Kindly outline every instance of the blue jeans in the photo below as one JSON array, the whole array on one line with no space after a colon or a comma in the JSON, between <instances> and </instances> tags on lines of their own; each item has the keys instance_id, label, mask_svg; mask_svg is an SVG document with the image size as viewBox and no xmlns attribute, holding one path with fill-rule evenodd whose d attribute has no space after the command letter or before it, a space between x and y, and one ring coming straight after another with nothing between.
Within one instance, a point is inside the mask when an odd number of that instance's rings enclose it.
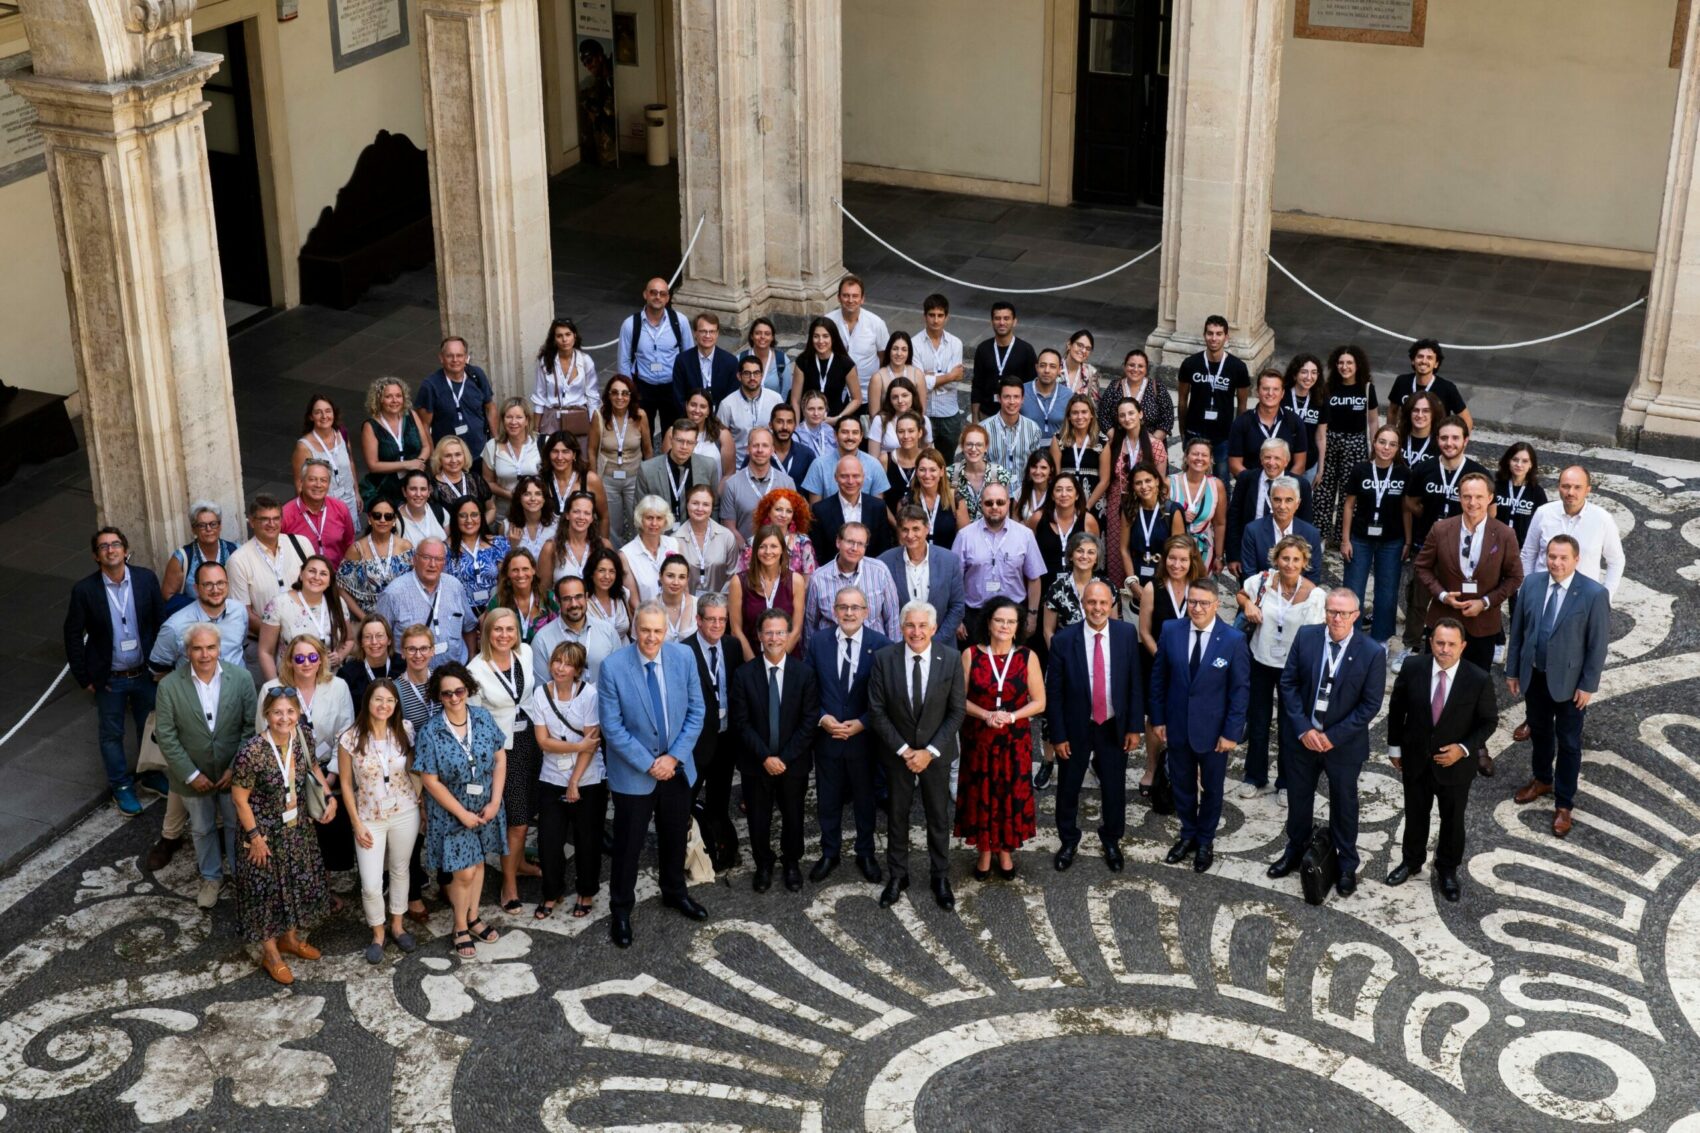
<instances>
[{"instance_id":1,"label":"blue jeans","mask_svg":"<svg viewBox=\"0 0 1700 1133\"><path fill-rule=\"evenodd\" d=\"M1345 564L1344 584L1356 594L1361 604L1366 600L1366 586L1373 568L1375 598L1370 637L1378 643L1384 643L1394 634L1399 600L1399 586L1403 538L1363 539L1354 534L1350 536L1352 559Z\"/></svg>"},{"instance_id":2,"label":"blue jeans","mask_svg":"<svg viewBox=\"0 0 1700 1133\"><path fill-rule=\"evenodd\" d=\"M1229 442L1227 438L1213 443L1213 468L1214 474L1225 485L1230 485L1234 482L1229 470Z\"/></svg>"},{"instance_id":3,"label":"blue jeans","mask_svg":"<svg viewBox=\"0 0 1700 1133\"><path fill-rule=\"evenodd\" d=\"M233 875L236 862L236 839L238 820L231 793L227 790L203 794L194 791L192 784L190 792L179 796L188 814L198 869L202 879L219 880L223 877L222 859L228 857ZM216 823L220 819L223 823L222 840L218 835Z\"/></svg>"},{"instance_id":4,"label":"blue jeans","mask_svg":"<svg viewBox=\"0 0 1700 1133\"><path fill-rule=\"evenodd\" d=\"M127 708L133 718L139 740L148 715L154 710L156 690L155 683L147 672L133 677L111 679L103 690L96 693L99 748L110 787L114 790L132 786L134 781L129 769L125 748L125 713Z\"/></svg>"}]
</instances>

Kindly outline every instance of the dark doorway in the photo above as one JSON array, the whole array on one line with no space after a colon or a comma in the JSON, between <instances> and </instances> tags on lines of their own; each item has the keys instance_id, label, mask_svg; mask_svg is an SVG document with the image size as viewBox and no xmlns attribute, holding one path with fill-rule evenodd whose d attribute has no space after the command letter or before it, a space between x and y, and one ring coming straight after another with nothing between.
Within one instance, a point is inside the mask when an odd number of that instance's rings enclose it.
<instances>
[{"instance_id":1,"label":"dark doorway","mask_svg":"<svg viewBox=\"0 0 1700 1133\"><path fill-rule=\"evenodd\" d=\"M1073 197L1085 203L1161 205L1168 93L1170 18L1173 0L1080 0Z\"/></svg>"},{"instance_id":2,"label":"dark doorway","mask_svg":"<svg viewBox=\"0 0 1700 1133\"><path fill-rule=\"evenodd\" d=\"M259 159L253 110L253 98L244 24L233 24L194 35L194 50L222 55L223 63L203 87L208 106L205 115L208 163L225 299L264 308L272 304Z\"/></svg>"}]
</instances>

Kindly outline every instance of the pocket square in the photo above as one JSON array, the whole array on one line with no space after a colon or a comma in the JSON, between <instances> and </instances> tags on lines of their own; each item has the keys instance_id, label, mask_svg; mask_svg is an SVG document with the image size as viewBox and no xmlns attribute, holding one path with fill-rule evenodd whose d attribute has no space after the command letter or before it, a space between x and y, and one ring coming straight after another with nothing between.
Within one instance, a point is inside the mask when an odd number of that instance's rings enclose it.
<instances>
[{"instance_id":1,"label":"pocket square","mask_svg":"<svg viewBox=\"0 0 1700 1133\"><path fill-rule=\"evenodd\" d=\"M1228 666L1228 659L1219 657L1213 663L1212 667L1219 669L1224 668Z\"/></svg>"}]
</instances>

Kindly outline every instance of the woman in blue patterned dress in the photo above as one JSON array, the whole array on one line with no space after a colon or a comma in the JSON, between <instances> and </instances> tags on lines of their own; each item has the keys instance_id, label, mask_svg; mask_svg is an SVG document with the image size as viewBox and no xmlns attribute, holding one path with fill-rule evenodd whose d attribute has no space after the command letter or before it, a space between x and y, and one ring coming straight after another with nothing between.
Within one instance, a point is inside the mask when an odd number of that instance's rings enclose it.
<instances>
[{"instance_id":1,"label":"woman in blue patterned dress","mask_svg":"<svg viewBox=\"0 0 1700 1133\"><path fill-rule=\"evenodd\" d=\"M464 665L450 661L432 672L428 694L443 709L420 729L415 742L414 770L422 776L427 800L427 819L424 860L427 869L447 871L452 875L444 890L453 916L453 950L464 959L476 956L475 940L491 944L500 937L479 917L478 904L483 885L486 856L506 852L506 822L503 804L506 762L502 731L489 712L468 702L479 688Z\"/></svg>"},{"instance_id":2,"label":"woman in blue patterned dress","mask_svg":"<svg viewBox=\"0 0 1700 1133\"><path fill-rule=\"evenodd\" d=\"M392 580L412 570L413 543L399 534L397 505L384 497L378 496L367 506L368 533L351 547L338 569L337 581L345 596L363 611L373 611L378 597Z\"/></svg>"},{"instance_id":3,"label":"woman in blue patterned dress","mask_svg":"<svg viewBox=\"0 0 1700 1133\"><path fill-rule=\"evenodd\" d=\"M473 497L462 497L453 505L448 540L446 570L460 582L475 613L481 615L493 600L502 562L510 547L507 537L490 535L483 505Z\"/></svg>"}]
</instances>

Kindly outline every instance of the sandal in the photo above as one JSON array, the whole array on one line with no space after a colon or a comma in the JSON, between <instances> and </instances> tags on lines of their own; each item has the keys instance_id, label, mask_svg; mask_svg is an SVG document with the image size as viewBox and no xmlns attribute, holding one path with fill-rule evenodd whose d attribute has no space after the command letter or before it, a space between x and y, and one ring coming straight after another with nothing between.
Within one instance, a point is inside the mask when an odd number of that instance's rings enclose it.
<instances>
[{"instance_id":1,"label":"sandal","mask_svg":"<svg viewBox=\"0 0 1700 1133\"><path fill-rule=\"evenodd\" d=\"M476 948L471 934L463 929L454 933L451 949L464 959L472 959L476 957Z\"/></svg>"},{"instance_id":2,"label":"sandal","mask_svg":"<svg viewBox=\"0 0 1700 1133\"><path fill-rule=\"evenodd\" d=\"M523 902L517 897L509 901L502 903L500 907L503 912L508 915L516 915L523 910Z\"/></svg>"},{"instance_id":3,"label":"sandal","mask_svg":"<svg viewBox=\"0 0 1700 1133\"><path fill-rule=\"evenodd\" d=\"M594 900L589 903L575 903L571 914L573 918L578 919L588 916L593 910L594 906Z\"/></svg>"},{"instance_id":4,"label":"sandal","mask_svg":"<svg viewBox=\"0 0 1700 1133\"><path fill-rule=\"evenodd\" d=\"M534 912L534 919L540 921L548 919L555 910L557 902L553 901L545 901L537 906Z\"/></svg>"},{"instance_id":5,"label":"sandal","mask_svg":"<svg viewBox=\"0 0 1700 1133\"><path fill-rule=\"evenodd\" d=\"M477 940L486 943L494 943L500 938L497 931L491 928L483 922L482 918L478 917L471 920L468 924L468 934Z\"/></svg>"}]
</instances>

